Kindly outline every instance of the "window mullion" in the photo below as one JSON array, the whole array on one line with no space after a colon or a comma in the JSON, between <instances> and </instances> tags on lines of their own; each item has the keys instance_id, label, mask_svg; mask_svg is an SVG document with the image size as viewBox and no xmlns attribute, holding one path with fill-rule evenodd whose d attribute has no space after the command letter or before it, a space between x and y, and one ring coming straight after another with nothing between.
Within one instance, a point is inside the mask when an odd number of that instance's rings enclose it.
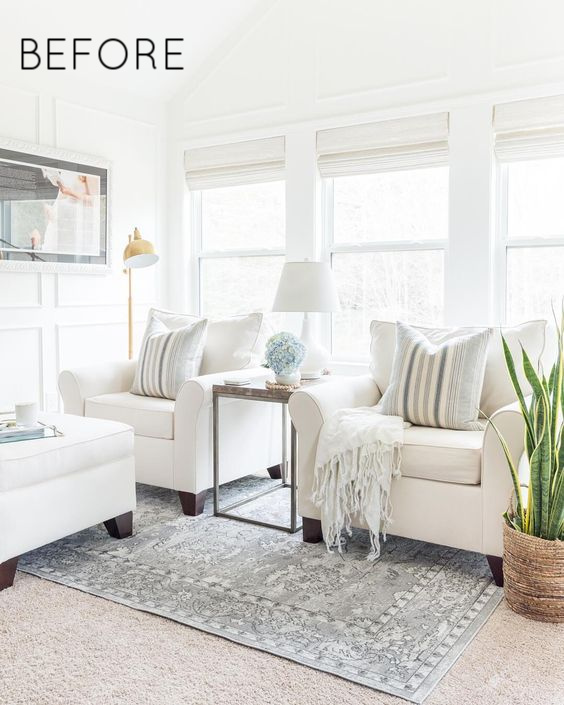
<instances>
[{"instance_id":1,"label":"window mullion","mask_svg":"<svg viewBox=\"0 0 564 705\"><path fill-rule=\"evenodd\" d=\"M508 177L506 164L497 162L495 169L496 177L496 217L497 235L494 239L493 289L495 310L495 322L504 323L506 319L506 306L507 294L506 290L507 270L507 251L508 239L507 235L508 217Z\"/></svg>"},{"instance_id":2,"label":"window mullion","mask_svg":"<svg viewBox=\"0 0 564 705\"><path fill-rule=\"evenodd\" d=\"M360 243L334 243L331 247L331 253L350 253L377 252L416 251L439 250L446 250L449 241L445 239L437 239L435 240L412 240L384 241L382 242L372 241Z\"/></svg>"},{"instance_id":3,"label":"window mullion","mask_svg":"<svg viewBox=\"0 0 564 705\"><path fill-rule=\"evenodd\" d=\"M199 256L202 260L204 258L211 259L222 259L242 257L279 256L285 256L285 250L281 248L276 249L257 249L225 250L212 250L200 252Z\"/></svg>"},{"instance_id":4,"label":"window mullion","mask_svg":"<svg viewBox=\"0 0 564 705\"><path fill-rule=\"evenodd\" d=\"M334 180L331 178L322 179L322 259L332 267L332 250L334 239ZM333 320L334 314L332 313L323 317L321 334L324 345L331 351L333 347Z\"/></svg>"},{"instance_id":5,"label":"window mullion","mask_svg":"<svg viewBox=\"0 0 564 705\"><path fill-rule=\"evenodd\" d=\"M322 199L323 227L323 258L328 262L334 243L334 180L329 178L323 180Z\"/></svg>"},{"instance_id":6,"label":"window mullion","mask_svg":"<svg viewBox=\"0 0 564 705\"><path fill-rule=\"evenodd\" d=\"M193 289L192 294L193 301L195 301L198 314L201 314L201 273L200 260L202 245L202 196L200 191L194 191L190 193L191 205L192 250L192 260L193 264L192 269L191 285Z\"/></svg>"},{"instance_id":7,"label":"window mullion","mask_svg":"<svg viewBox=\"0 0 564 705\"><path fill-rule=\"evenodd\" d=\"M564 246L564 237L560 236L558 237L527 237L529 238L522 237L506 238L503 242L507 248L514 247L555 247Z\"/></svg>"}]
</instances>

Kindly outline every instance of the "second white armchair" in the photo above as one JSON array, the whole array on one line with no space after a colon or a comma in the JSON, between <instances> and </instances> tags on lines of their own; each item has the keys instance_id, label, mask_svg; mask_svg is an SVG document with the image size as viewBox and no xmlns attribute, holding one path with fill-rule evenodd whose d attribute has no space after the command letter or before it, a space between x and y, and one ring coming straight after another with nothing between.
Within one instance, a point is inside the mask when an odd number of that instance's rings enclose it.
<instances>
[{"instance_id":1,"label":"second white armchair","mask_svg":"<svg viewBox=\"0 0 564 705\"><path fill-rule=\"evenodd\" d=\"M177 490L185 514L196 515L202 512L207 490L213 485L212 448L212 385L223 382L226 377L260 379L269 376L265 369L257 365L256 350L247 360L255 366L245 367L244 357L241 367L201 375L185 381L175 400L135 395L130 392L136 368L136 361L121 361L62 371L58 380L65 413L120 421L133 427L135 432L136 481ZM263 405L233 400L222 404L222 426L221 453L222 483L268 468L272 476L278 476L281 457L279 414ZM208 338L207 349L203 355L208 369L226 354L216 328ZM228 328L237 322L233 320L227 323Z\"/></svg>"}]
</instances>

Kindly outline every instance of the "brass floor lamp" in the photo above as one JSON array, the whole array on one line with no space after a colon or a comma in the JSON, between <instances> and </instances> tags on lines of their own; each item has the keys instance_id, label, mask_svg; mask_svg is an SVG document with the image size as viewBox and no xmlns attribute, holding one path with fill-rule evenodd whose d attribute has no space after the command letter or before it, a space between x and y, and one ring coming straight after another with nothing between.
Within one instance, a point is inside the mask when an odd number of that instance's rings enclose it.
<instances>
[{"instance_id":1,"label":"brass floor lamp","mask_svg":"<svg viewBox=\"0 0 564 705\"><path fill-rule=\"evenodd\" d=\"M133 236L128 236L129 241L123 253L124 269L128 276L128 358L133 359L133 312L132 289L132 269L151 266L157 262L159 258L152 243L142 238L140 232L136 226Z\"/></svg>"}]
</instances>

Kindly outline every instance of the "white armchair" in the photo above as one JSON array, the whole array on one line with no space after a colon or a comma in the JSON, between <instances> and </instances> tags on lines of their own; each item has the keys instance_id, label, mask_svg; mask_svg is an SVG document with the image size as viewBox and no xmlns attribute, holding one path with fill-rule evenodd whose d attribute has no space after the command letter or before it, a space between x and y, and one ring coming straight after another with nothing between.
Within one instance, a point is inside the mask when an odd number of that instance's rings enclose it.
<instances>
[{"instance_id":1,"label":"white armchair","mask_svg":"<svg viewBox=\"0 0 564 705\"><path fill-rule=\"evenodd\" d=\"M502 529L502 514L507 509L512 491L512 484L500 443L491 426L485 431L461 431L413 426L406 430L402 455L402 477L393 482L391 497L393 512L392 534L486 554L496 582L501 583ZM338 409L376 405L381 395L379 388L370 376L360 376L295 392L290 398L289 410L299 438L299 473L298 510L303 519L303 539L308 543L322 540L319 508L311 502L316 448L322 424ZM499 409L492 418L503 434L514 457L519 458L524 450L524 423L515 403ZM367 528L360 520L354 525Z\"/></svg>"},{"instance_id":2,"label":"white armchair","mask_svg":"<svg viewBox=\"0 0 564 705\"><path fill-rule=\"evenodd\" d=\"M212 486L212 384L223 382L225 377L266 378L268 373L261 367L203 375L189 380L181 387L176 400L138 396L129 393L135 372L136 361L120 361L60 372L59 382L65 413L121 421L133 427L135 431L136 481L178 490L184 514L195 515L202 512L207 489ZM281 457L279 415L265 405L235 400L223 400L221 408L223 418L220 462L222 483L267 468L272 476L278 476Z\"/></svg>"},{"instance_id":3,"label":"white armchair","mask_svg":"<svg viewBox=\"0 0 564 705\"><path fill-rule=\"evenodd\" d=\"M496 583L502 584L502 516L512 497L513 488L504 453L494 430L489 426L483 431L464 431L417 426L405 429L400 477L392 486L393 521L390 532L397 535L486 554ZM311 501L316 450L321 426L337 409L376 405L389 383L395 349L395 323L374 321L371 325L371 376L360 376L294 393L289 402L289 411L297 431L300 451L298 463L299 475L298 509L303 519L303 538L308 543L322 540L319 509ZM524 452L524 423L515 401L516 397L506 369L500 331L494 330L488 350L480 408L492 418L506 440L513 458L518 460ZM539 362L545 347L546 321L534 321L503 329L504 338L514 355L519 355L522 344L527 350L532 361ZM477 330L468 328L423 329L422 330L435 344ZM525 394L531 391L521 370L517 374ZM359 519L355 525L366 528Z\"/></svg>"}]
</instances>

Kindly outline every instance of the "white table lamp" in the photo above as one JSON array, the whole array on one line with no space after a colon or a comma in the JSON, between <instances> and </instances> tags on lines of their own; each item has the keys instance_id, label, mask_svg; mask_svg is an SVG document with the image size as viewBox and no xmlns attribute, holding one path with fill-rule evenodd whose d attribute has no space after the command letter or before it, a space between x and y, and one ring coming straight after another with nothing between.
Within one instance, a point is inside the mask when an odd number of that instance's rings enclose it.
<instances>
[{"instance_id":1,"label":"white table lamp","mask_svg":"<svg viewBox=\"0 0 564 705\"><path fill-rule=\"evenodd\" d=\"M283 268L273 306L273 312L303 312L304 316L301 337L302 341L307 349L306 356L300 368L301 378L306 379L315 379L321 376L330 358L329 351L316 340L313 334L309 312L334 312L340 310L340 306L332 270L326 262L303 261L286 263Z\"/></svg>"}]
</instances>

